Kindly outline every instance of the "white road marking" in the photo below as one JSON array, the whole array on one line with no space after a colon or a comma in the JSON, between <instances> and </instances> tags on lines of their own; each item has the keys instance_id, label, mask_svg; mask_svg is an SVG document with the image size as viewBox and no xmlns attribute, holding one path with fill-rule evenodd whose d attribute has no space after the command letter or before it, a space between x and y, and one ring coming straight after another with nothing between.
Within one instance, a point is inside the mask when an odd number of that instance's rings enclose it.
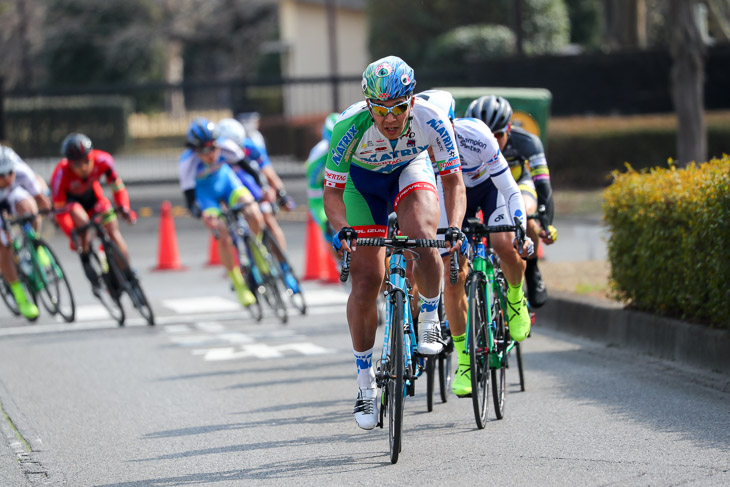
<instances>
[{"instance_id":1,"label":"white road marking","mask_svg":"<svg viewBox=\"0 0 730 487\"><path fill-rule=\"evenodd\" d=\"M296 352L305 355L318 355L334 353L334 350L330 350L308 342L292 343L273 346L261 343L257 343L245 345L237 349L236 347L226 347L206 349L198 349L193 351L193 355L202 355L205 361L224 361L235 360L245 358L270 359L284 357L284 352Z\"/></svg>"},{"instance_id":2,"label":"white road marking","mask_svg":"<svg viewBox=\"0 0 730 487\"><path fill-rule=\"evenodd\" d=\"M194 313L214 312L242 310L241 305L235 301L218 296L208 296L204 297L194 297L182 299L168 299L160 301L163 306L170 309L179 314Z\"/></svg>"}]
</instances>

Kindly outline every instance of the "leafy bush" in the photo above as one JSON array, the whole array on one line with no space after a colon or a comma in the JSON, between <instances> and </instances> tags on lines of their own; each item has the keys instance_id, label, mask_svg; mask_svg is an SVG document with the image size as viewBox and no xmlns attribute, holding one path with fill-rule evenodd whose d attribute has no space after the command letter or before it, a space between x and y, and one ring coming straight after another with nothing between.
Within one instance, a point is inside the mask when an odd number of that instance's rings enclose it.
<instances>
[{"instance_id":1,"label":"leafy bush","mask_svg":"<svg viewBox=\"0 0 730 487\"><path fill-rule=\"evenodd\" d=\"M670 168L656 168L639 172L629 167L625 173L614 172L614 183L604 191L604 219L611 231L608 246L612 283L618 298L626 300L639 309L726 328L730 328L728 305L730 301L730 275L727 265L730 260L730 247L727 240L730 235L730 158L726 155L719 159L677 170L670 162Z\"/></svg>"},{"instance_id":2,"label":"leafy bush","mask_svg":"<svg viewBox=\"0 0 730 487\"><path fill-rule=\"evenodd\" d=\"M516 42L514 33L507 26L488 24L458 27L438 37L433 44L428 57L429 62L449 63L458 66L464 63L471 63L480 62L495 57L514 55Z\"/></svg>"}]
</instances>

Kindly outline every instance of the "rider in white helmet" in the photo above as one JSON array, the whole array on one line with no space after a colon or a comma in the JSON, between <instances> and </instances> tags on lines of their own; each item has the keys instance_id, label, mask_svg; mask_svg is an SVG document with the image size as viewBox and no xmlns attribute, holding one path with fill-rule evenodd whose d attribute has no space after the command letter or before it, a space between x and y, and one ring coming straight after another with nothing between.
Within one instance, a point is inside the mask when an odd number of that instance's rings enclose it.
<instances>
[{"instance_id":1,"label":"rider in white helmet","mask_svg":"<svg viewBox=\"0 0 730 487\"><path fill-rule=\"evenodd\" d=\"M28 165L9 147L0 145L0 271L11 290L21 314L32 321L38 318L39 311L36 305L28 299L24 289L18 278L17 270L13 261L11 245L11 237L3 217L9 213L15 216L20 215L37 214L39 206L47 211L51 208L50 201L43 193L43 186L39 183L39 179ZM40 225L40 219L36 218L33 226L38 232Z\"/></svg>"}]
</instances>

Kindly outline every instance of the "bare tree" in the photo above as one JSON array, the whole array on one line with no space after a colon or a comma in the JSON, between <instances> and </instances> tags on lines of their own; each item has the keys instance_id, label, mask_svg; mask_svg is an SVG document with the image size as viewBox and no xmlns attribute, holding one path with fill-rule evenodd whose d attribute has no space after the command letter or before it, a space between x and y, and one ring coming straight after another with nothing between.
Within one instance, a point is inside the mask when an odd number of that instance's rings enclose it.
<instances>
[{"instance_id":1,"label":"bare tree","mask_svg":"<svg viewBox=\"0 0 730 487\"><path fill-rule=\"evenodd\" d=\"M646 47L647 43L646 14L646 0L604 0L604 46L611 51L630 48L637 48L642 49Z\"/></svg>"},{"instance_id":2,"label":"bare tree","mask_svg":"<svg viewBox=\"0 0 730 487\"><path fill-rule=\"evenodd\" d=\"M680 166L692 161L702 162L707 158L707 139L704 115L704 74L706 51L696 19L695 10L697 0L670 0L670 48L673 60L670 78L671 93L678 120L677 156Z\"/></svg>"}]
</instances>

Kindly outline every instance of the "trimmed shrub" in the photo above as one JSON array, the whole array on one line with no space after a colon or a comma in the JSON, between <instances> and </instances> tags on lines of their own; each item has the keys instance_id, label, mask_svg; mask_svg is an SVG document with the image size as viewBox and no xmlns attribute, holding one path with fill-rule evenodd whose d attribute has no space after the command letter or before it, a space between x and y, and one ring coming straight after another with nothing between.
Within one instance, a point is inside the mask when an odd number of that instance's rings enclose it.
<instances>
[{"instance_id":1,"label":"trimmed shrub","mask_svg":"<svg viewBox=\"0 0 730 487\"><path fill-rule=\"evenodd\" d=\"M678 170L670 163L670 168L656 168L639 172L629 167L625 173L614 172L614 181L604 192L604 219L610 229L608 252L611 265L611 279L617 298L630 302L634 308L730 329L730 272L727 267L730 259L730 158L726 155L722 158L698 165L693 164Z\"/></svg>"},{"instance_id":2,"label":"trimmed shrub","mask_svg":"<svg viewBox=\"0 0 730 487\"><path fill-rule=\"evenodd\" d=\"M81 132L89 136L97 148L113 153L123 148L128 139L127 118L132 111L132 104L129 98L117 96L81 96L77 97L47 97L6 99L5 108L7 142L23 157L48 157L59 156L61 142L68 133Z\"/></svg>"}]
</instances>

